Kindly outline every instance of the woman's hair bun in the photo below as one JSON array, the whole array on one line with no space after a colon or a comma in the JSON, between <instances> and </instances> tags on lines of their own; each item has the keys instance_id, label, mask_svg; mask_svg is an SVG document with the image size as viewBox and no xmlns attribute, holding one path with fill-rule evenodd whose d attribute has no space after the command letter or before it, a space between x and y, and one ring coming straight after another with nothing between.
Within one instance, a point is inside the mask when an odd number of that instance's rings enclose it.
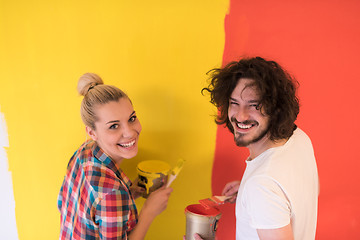
<instances>
[{"instance_id":1,"label":"woman's hair bun","mask_svg":"<svg viewBox=\"0 0 360 240\"><path fill-rule=\"evenodd\" d=\"M85 96L85 95L89 90L90 88L95 86L98 85L103 84L103 81L97 74L93 73L85 73L80 77L78 81L77 90L81 96L82 95Z\"/></svg>"}]
</instances>

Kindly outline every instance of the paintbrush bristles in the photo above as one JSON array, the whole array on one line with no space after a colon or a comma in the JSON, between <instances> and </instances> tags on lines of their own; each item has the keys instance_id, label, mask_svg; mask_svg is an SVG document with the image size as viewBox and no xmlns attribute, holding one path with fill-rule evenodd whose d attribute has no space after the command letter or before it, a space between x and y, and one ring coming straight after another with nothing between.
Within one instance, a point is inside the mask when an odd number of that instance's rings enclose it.
<instances>
[{"instance_id":1,"label":"paintbrush bristles","mask_svg":"<svg viewBox=\"0 0 360 240\"><path fill-rule=\"evenodd\" d=\"M218 204L211 199L209 198L207 199L205 199L199 200L200 204L206 209L212 208L217 206Z\"/></svg>"},{"instance_id":2,"label":"paintbrush bristles","mask_svg":"<svg viewBox=\"0 0 360 240\"><path fill-rule=\"evenodd\" d=\"M224 204L225 200L226 200L232 197L230 196L212 196L212 197L205 199L199 200L200 204L206 208L207 209L214 207L216 207L220 205Z\"/></svg>"}]
</instances>

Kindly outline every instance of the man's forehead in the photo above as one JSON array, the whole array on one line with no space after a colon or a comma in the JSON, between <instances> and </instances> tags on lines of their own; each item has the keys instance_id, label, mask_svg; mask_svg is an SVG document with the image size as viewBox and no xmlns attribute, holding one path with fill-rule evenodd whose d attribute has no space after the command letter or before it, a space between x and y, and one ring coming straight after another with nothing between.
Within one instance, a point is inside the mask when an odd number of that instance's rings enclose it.
<instances>
[{"instance_id":1,"label":"man's forehead","mask_svg":"<svg viewBox=\"0 0 360 240\"><path fill-rule=\"evenodd\" d=\"M250 78L239 78L239 81L238 79L237 85L252 86L256 87L257 85L256 86L256 81L254 79Z\"/></svg>"},{"instance_id":2,"label":"man's forehead","mask_svg":"<svg viewBox=\"0 0 360 240\"><path fill-rule=\"evenodd\" d=\"M258 97L259 94L258 87L255 80L246 78L240 78L234 90L231 95L233 97L254 97Z\"/></svg>"}]
</instances>

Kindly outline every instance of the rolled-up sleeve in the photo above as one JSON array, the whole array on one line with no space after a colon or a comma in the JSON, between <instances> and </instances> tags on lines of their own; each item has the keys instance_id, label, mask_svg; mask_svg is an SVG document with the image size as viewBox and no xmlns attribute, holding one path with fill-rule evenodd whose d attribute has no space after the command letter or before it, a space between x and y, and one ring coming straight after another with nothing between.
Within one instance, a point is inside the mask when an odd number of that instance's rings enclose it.
<instances>
[{"instance_id":1,"label":"rolled-up sleeve","mask_svg":"<svg viewBox=\"0 0 360 240\"><path fill-rule=\"evenodd\" d=\"M129 197L128 193L123 190L113 190L102 197L96 206L95 221L99 228L99 235L100 239L127 239L127 233L129 226L129 222L132 222L131 215Z\"/></svg>"}]
</instances>

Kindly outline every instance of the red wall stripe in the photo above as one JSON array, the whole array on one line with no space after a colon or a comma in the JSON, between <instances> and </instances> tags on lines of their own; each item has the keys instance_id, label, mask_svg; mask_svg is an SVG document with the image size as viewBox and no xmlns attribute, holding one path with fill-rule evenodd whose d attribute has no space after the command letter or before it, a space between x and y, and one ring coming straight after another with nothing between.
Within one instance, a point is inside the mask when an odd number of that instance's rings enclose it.
<instances>
[{"instance_id":1,"label":"red wall stripe","mask_svg":"<svg viewBox=\"0 0 360 240\"><path fill-rule=\"evenodd\" d=\"M299 93L301 108L297 123L312 138L319 170L321 190L319 201L319 209L318 226L316 239L357 239L360 235L360 173L360 158L357 150L360 131L360 116L357 103L360 87L358 74L360 50L360 2L352 0L346 1L329 0L325 1L268 1L264 0L248 1L231 0L229 13L225 19L225 45L223 57L223 65L242 56L253 56L258 55L276 60L293 74L300 83ZM241 178L245 165L247 150L236 147L228 130L218 126L212 178L212 189L214 194L219 194L226 182ZM229 204L221 208L223 213L217 234L218 240L235 239L235 227L234 206Z\"/></svg>"}]
</instances>

